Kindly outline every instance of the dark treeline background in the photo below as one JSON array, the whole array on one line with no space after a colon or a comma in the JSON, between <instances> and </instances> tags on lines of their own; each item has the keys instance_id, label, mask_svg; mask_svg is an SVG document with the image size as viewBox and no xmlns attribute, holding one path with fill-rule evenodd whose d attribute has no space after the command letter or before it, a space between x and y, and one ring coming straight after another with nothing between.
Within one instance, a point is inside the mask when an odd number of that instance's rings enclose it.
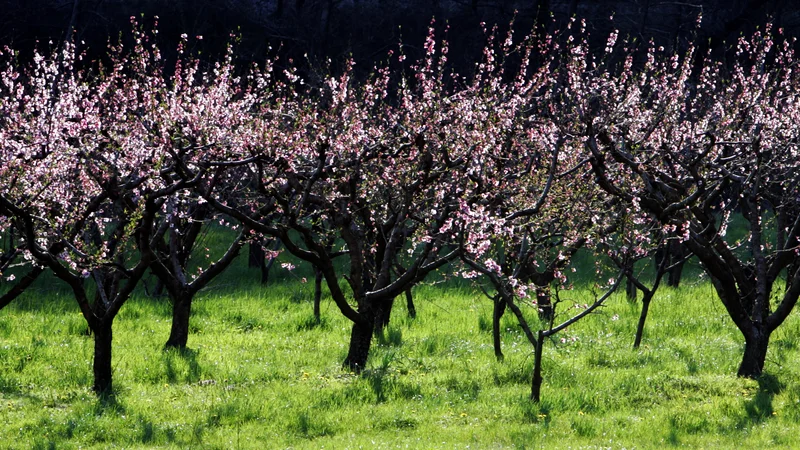
<instances>
[{"instance_id":1,"label":"dark treeline background","mask_svg":"<svg viewBox=\"0 0 800 450\"><path fill-rule=\"evenodd\" d=\"M204 38L191 40L191 51L207 55L219 55L229 43L231 31L241 37L236 56L244 60L262 60L269 52L268 47L299 60L307 58L312 67L321 67L329 57L335 64L351 54L360 68L367 69L402 41L405 53L412 58L420 56L422 44L432 17L436 18L438 25L449 24L447 38L451 45L450 61L459 72L466 74L486 41L479 23L496 24L505 29L515 13L518 32L527 33L535 23L547 23L550 29L560 26L572 15L585 18L596 45L602 45L611 27L620 29L620 35L655 40L669 49L683 46L696 32L703 43L709 43L715 51L721 52L742 33L748 34L771 19L777 27L783 27L792 35L800 35L800 2L793 0L610 0L603 1L576 0L2 0L0 4L0 42L25 52L37 47L44 50L68 38L85 42L90 52L103 52L109 39L114 40L130 32L130 17L135 16L147 26L158 16L160 46L169 58L181 33ZM703 12L702 28L695 32L696 17Z\"/></svg>"}]
</instances>

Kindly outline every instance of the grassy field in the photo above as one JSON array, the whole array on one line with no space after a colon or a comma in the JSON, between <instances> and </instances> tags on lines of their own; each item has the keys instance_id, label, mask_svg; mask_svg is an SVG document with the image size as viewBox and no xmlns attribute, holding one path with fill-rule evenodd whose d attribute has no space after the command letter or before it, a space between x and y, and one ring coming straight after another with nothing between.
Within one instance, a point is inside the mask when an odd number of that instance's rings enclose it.
<instances>
[{"instance_id":1,"label":"grassy field","mask_svg":"<svg viewBox=\"0 0 800 450\"><path fill-rule=\"evenodd\" d=\"M409 319L403 304L397 304L390 327L373 348L368 370L358 376L341 371L350 327L328 298L324 300L322 324L315 324L311 312L312 283L302 284L289 275L264 288L253 282L258 275L238 266L195 300L188 352L162 351L169 330L170 308L168 301L137 296L124 306L115 324L114 369L115 397L101 402L88 389L91 383L92 338L70 295L47 279L0 313L0 448L335 448L734 448L800 448L800 322L796 314L773 336L765 374L758 382L734 377L744 344L707 283L690 278L680 290L662 289L654 302L642 349L630 349L640 306L617 296L598 313L545 345L543 401L534 405L528 400L533 350L510 315L504 319L504 362L495 361L491 345L489 301L469 286L422 286L415 290L419 318ZM580 303L592 302L587 290L567 294Z\"/></svg>"}]
</instances>

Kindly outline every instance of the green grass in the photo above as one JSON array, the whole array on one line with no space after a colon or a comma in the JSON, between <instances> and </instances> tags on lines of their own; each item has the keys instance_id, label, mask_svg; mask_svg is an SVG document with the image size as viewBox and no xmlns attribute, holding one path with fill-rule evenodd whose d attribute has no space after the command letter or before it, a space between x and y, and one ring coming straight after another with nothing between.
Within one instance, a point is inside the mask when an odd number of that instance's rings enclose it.
<instances>
[{"instance_id":1,"label":"green grass","mask_svg":"<svg viewBox=\"0 0 800 450\"><path fill-rule=\"evenodd\" d=\"M702 282L676 290L662 289L654 301L641 350L631 349L639 309L620 296L612 298L608 306L545 345L543 399L539 405L529 402L532 349L510 314L503 319L505 362L494 360L490 329L491 302L469 287L423 286L415 290L418 319L406 318L405 302L398 299L390 326L374 344L367 370L360 376L341 371L350 327L327 296L323 301L323 319L318 325L312 318L313 283L299 284L295 275L277 270L274 284L262 288L253 282L259 275L241 267L244 261L199 295L194 306L189 351L162 351L169 330L170 308L166 300L136 297L123 307L114 328L114 397L100 401L90 392L92 340L72 298L49 278L0 313L0 448L76 448L468 448L789 448L800 443L800 351L800 322L795 315L773 335L765 375L758 382L734 377L744 344L708 285ZM592 302L587 291L563 294L583 303Z\"/></svg>"}]
</instances>

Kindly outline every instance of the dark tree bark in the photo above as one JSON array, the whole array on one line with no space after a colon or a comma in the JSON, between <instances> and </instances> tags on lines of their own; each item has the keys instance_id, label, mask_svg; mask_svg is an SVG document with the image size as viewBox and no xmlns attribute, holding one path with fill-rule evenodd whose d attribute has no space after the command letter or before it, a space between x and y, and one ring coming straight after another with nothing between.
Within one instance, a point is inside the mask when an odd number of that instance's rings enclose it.
<instances>
[{"instance_id":1,"label":"dark tree bark","mask_svg":"<svg viewBox=\"0 0 800 450\"><path fill-rule=\"evenodd\" d=\"M170 333L164 347L182 349L187 347L190 326L191 306L194 296L220 274L235 260L244 244L245 230L241 231L221 257L203 269L199 276L191 280L186 271L193 251L203 230L203 225L210 216L212 209L205 205L195 204L188 207L188 217L182 218L174 212L175 205L167 201L167 211L172 215L160 221L156 238L150 241L142 241L138 242L140 252L152 260L151 269L168 293L173 306L173 317ZM251 261L253 256L251 247ZM259 244L259 250L263 251Z\"/></svg>"},{"instance_id":2,"label":"dark tree bark","mask_svg":"<svg viewBox=\"0 0 800 450\"><path fill-rule=\"evenodd\" d=\"M636 276L634 272L636 259L626 254L621 261L617 261L617 265L625 272L626 282L626 297L629 302L634 303L636 302L638 295L638 288L636 282Z\"/></svg>"},{"instance_id":3,"label":"dark tree bark","mask_svg":"<svg viewBox=\"0 0 800 450\"><path fill-rule=\"evenodd\" d=\"M682 272L684 264L683 262L680 262L671 269L669 271L668 281L667 285L671 287L679 287L682 276Z\"/></svg>"},{"instance_id":4,"label":"dark tree bark","mask_svg":"<svg viewBox=\"0 0 800 450\"><path fill-rule=\"evenodd\" d=\"M551 300L550 285L544 286L537 286L536 292L538 309L539 319L548 322L552 321L555 315L554 307Z\"/></svg>"},{"instance_id":5,"label":"dark tree bark","mask_svg":"<svg viewBox=\"0 0 800 450\"><path fill-rule=\"evenodd\" d=\"M360 373L364 369L366 365L373 336L374 326L374 319L369 321L369 316L365 314L365 323L354 323L352 329L348 352L347 356L343 363L343 367L355 373Z\"/></svg>"},{"instance_id":6,"label":"dark tree bark","mask_svg":"<svg viewBox=\"0 0 800 450\"><path fill-rule=\"evenodd\" d=\"M315 272L315 288L314 297L313 312L316 323L321 323L321 315L320 308L322 292L322 288L323 274L321 270L315 266L314 268Z\"/></svg>"},{"instance_id":7,"label":"dark tree bark","mask_svg":"<svg viewBox=\"0 0 800 450\"><path fill-rule=\"evenodd\" d=\"M578 314L568 319L557 326L549 328L545 330L539 330L535 340L524 318L512 301L508 300L510 306L515 313L529 341L535 345L535 356L532 380L531 399L535 402L539 402L541 395L541 386L542 382L541 367L542 351L544 342L544 338L552 336L563 330L587 316L603 304L618 287L621 280L620 278L616 282L605 294L595 300L593 304ZM623 277L623 273L620 273L618 277Z\"/></svg>"},{"instance_id":8,"label":"dark tree bark","mask_svg":"<svg viewBox=\"0 0 800 450\"><path fill-rule=\"evenodd\" d=\"M413 299L412 291L411 287L405 290L405 294L407 310L408 317L413 319L416 318L417 313ZM395 270L398 276L403 275L406 271L406 269L398 264L395 265Z\"/></svg>"},{"instance_id":9,"label":"dark tree bark","mask_svg":"<svg viewBox=\"0 0 800 450\"><path fill-rule=\"evenodd\" d=\"M541 329L538 333L537 338L534 357L534 366L532 378L531 395L531 400L536 403L540 402L541 396L541 387L543 379L541 374L542 356L542 352L545 334Z\"/></svg>"},{"instance_id":10,"label":"dark tree bark","mask_svg":"<svg viewBox=\"0 0 800 450\"><path fill-rule=\"evenodd\" d=\"M540 402L542 381L541 364L543 344L546 337L551 337L587 316L601 306L620 285L624 272L620 272L614 284L601 296L585 309L556 326L551 321L546 329L539 329L535 335L520 308L515 302L515 294L507 282L503 280L499 274L480 265L475 261L462 254L462 260L470 267L488 277L490 281L497 291L497 297L502 299L515 316L525 336L534 348L535 353L533 374L531 385L531 401Z\"/></svg>"},{"instance_id":11,"label":"dark tree bark","mask_svg":"<svg viewBox=\"0 0 800 450\"><path fill-rule=\"evenodd\" d=\"M177 348L181 349L186 348L188 340L191 311L191 306L194 295L190 290L178 288L178 293L173 300L173 311L171 328L169 337L165 345L168 348Z\"/></svg>"},{"instance_id":12,"label":"dark tree bark","mask_svg":"<svg viewBox=\"0 0 800 450\"><path fill-rule=\"evenodd\" d=\"M405 292L408 315L412 319L416 318L417 314L412 294L411 289L407 289Z\"/></svg>"},{"instance_id":13,"label":"dark tree bark","mask_svg":"<svg viewBox=\"0 0 800 450\"><path fill-rule=\"evenodd\" d=\"M667 285L671 287L679 287L682 276L683 267L686 261L687 250L684 244L676 240L671 240L666 247L666 253L665 257L667 261L668 267L667 271L669 275L667 281Z\"/></svg>"},{"instance_id":14,"label":"dark tree bark","mask_svg":"<svg viewBox=\"0 0 800 450\"><path fill-rule=\"evenodd\" d=\"M263 246L259 246L259 250L261 253L260 259L258 259L255 266L250 264L250 267L259 267L261 274L261 285L267 285L269 281L269 276L271 269L274 264L275 260L274 258L267 260L266 257ZM281 244L280 240L275 240L272 251L276 251L280 249ZM253 258L253 253L250 253L250 257ZM251 252L252 250L252 243L251 245Z\"/></svg>"},{"instance_id":15,"label":"dark tree bark","mask_svg":"<svg viewBox=\"0 0 800 450\"><path fill-rule=\"evenodd\" d=\"M656 278L651 288L648 288L637 279L635 277L633 281L638 289L642 290L643 294L642 303L642 308L638 322L633 347L634 349L638 349L641 343L650 305L665 273L666 267L663 262L657 269Z\"/></svg>"},{"instance_id":16,"label":"dark tree bark","mask_svg":"<svg viewBox=\"0 0 800 450\"><path fill-rule=\"evenodd\" d=\"M303 169L303 174L287 173L286 192L263 199L263 206L254 210L251 206L240 210L211 196L203 196L211 206L257 232L280 240L288 252L321 270L334 304L345 317L353 323L348 353L342 366L357 372L365 368L378 317L384 317L380 324L384 325L390 316L391 301L458 256L458 250L444 245L446 241L440 230L457 209L455 202L435 209L423 208L434 212L432 216L418 217L415 212L421 208L416 202L420 196L437 202L434 192L439 190L440 174L434 174L433 152L440 150L432 145L430 152L424 146L424 136L420 135L412 142L404 143L401 148L405 151L413 144L431 156L411 164L418 164L418 177L406 184L390 183L391 189L403 195L389 195L385 198L388 216L376 221L370 213L372 185L365 182L362 171L372 170L372 160L354 153L352 161L336 157L331 160L331 145L326 142L319 144L317 161ZM433 238L422 244L412 254L406 253L407 245L416 232L430 232ZM338 194L332 197L316 194L317 185L321 180L334 186ZM268 221L267 209L273 206L283 212L280 222ZM332 250L334 238L343 240L342 250ZM347 262L341 265L334 264L334 258L347 254ZM444 161L450 157L444 152L435 154ZM256 177L254 183L263 183L263 177ZM340 285L342 278L347 281L347 288ZM401 265L406 269L400 273L396 269ZM345 295L346 288L353 296Z\"/></svg>"},{"instance_id":17,"label":"dark tree bark","mask_svg":"<svg viewBox=\"0 0 800 450\"><path fill-rule=\"evenodd\" d=\"M493 343L496 360L501 361L505 358L502 352L501 329L501 319L504 314L507 305L505 300L500 295L496 295L493 299L492 333L493 337Z\"/></svg>"},{"instance_id":18,"label":"dark tree bark","mask_svg":"<svg viewBox=\"0 0 800 450\"><path fill-rule=\"evenodd\" d=\"M248 247L249 248L248 259L248 268L262 268L265 263L265 253L262 246L262 242L251 242Z\"/></svg>"},{"instance_id":19,"label":"dark tree bark","mask_svg":"<svg viewBox=\"0 0 800 450\"><path fill-rule=\"evenodd\" d=\"M394 304L394 298L392 298L387 300L376 305L377 312L375 320L375 331L376 335L380 335L390 322L392 309Z\"/></svg>"},{"instance_id":20,"label":"dark tree bark","mask_svg":"<svg viewBox=\"0 0 800 450\"><path fill-rule=\"evenodd\" d=\"M94 378L93 387L93 391L101 396L112 394L112 331L111 320L101 320L95 326L91 328L94 335L94 349L93 372Z\"/></svg>"},{"instance_id":21,"label":"dark tree bark","mask_svg":"<svg viewBox=\"0 0 800 450\"><path fill-rule=\"evenodd\" d=\"M147 294L152 297L157 298L161 297L164 293L164 284L161 280L157 278L154 286L152 291Z\"/></svg>"},{"instance_id":22,"label":"dark tree bark","mask_svg":"<svg viewBox=\"0 0 800 450\"><path fill-rule=\"evenodd\" d=\"M194 297L200 289L206 286L229 266L237 256L243 244L245 233L243 230L237 237L222 257L203 271L201 275L189 283L183 268L178 264L169 264L155 258L152 267L157 276L163 281L173 303L173 319L169 338L165 344L165 348L186 348L189 334L191 305ZM145 254L152 254L150 250L144 249Z\"/></svg>"},{"instance_id":23,"label":"dark tree bark","mask_svg":"<svg viewBox=\"0 0 800 450\"><path fill-rule=\"evenodd\" d=\"M755 378L759 377L763 372L771 332L759 324L753 324L751 330L745 334L745 345L743 357L737 372L739 377Z\"/></svg>"},{"instance_id":24,"label":"dark tree bark","mask_svg":"<svg viewBox=\"0 0 800 450\"><path fill-rule=\"evenodd\" d=\"M638 290L635 284L628 275L626 283L626 297L629 302L636 302L638 294Z\"/></svg>"},{"instance_id":25,"label":"dark tree bark","mask_svg":"<svg viewBox=\"0 0 800 450\"><path fill-rule=\"evenodd\" d=\"M633 347L634 349L638 349L640 346L646 321L648 314L652 296L645 295L642 301L642 308L638 322Z\"/></svg>"}]
</instances>

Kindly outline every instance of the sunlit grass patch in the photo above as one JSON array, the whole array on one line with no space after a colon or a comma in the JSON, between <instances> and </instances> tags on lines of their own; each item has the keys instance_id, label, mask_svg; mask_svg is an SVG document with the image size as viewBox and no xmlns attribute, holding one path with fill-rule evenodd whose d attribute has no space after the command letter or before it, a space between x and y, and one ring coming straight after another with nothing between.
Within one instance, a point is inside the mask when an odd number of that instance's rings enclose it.
<instances>
[{"instance_id":1,"label":"sunlit grass patch","mask_svg":"<svg viewBox=\"0 0 800 450\"><path fill-rule=\"evenodd\" d=\"M367 369L359 376L341 369L351 327L324 293L321 321L312 316L312 292L287 281L261 286L241 266L195 299L188 350L163 350L170 323L169 302L163 298L136 297L124 306L114 327L114 397L100 401L89 391L93 340L70 297L62 293L23 299L0 312L0 432L9 448L154 448L396 448L487 448L524 447L553 448L600 447L622 448L791 446L800 430L800 398L798 336L800 322L793 316L773 337L764 378L754 381L734 377L742 349L741 339L704 283L661 291L654 301L641 349L631 348L640 306L617 295L599 313L567 329L563 337L545 341L542 403L529 402L533 349L511 316L502 320L503 362L496 361L491 342L491 301L467 287L423 286L414 291L418 318L409 318L403 301L397 301L390 325L374 341ZM534 310L527 306L523 313L535 318Z\"/></svg>"}]
</instances>

